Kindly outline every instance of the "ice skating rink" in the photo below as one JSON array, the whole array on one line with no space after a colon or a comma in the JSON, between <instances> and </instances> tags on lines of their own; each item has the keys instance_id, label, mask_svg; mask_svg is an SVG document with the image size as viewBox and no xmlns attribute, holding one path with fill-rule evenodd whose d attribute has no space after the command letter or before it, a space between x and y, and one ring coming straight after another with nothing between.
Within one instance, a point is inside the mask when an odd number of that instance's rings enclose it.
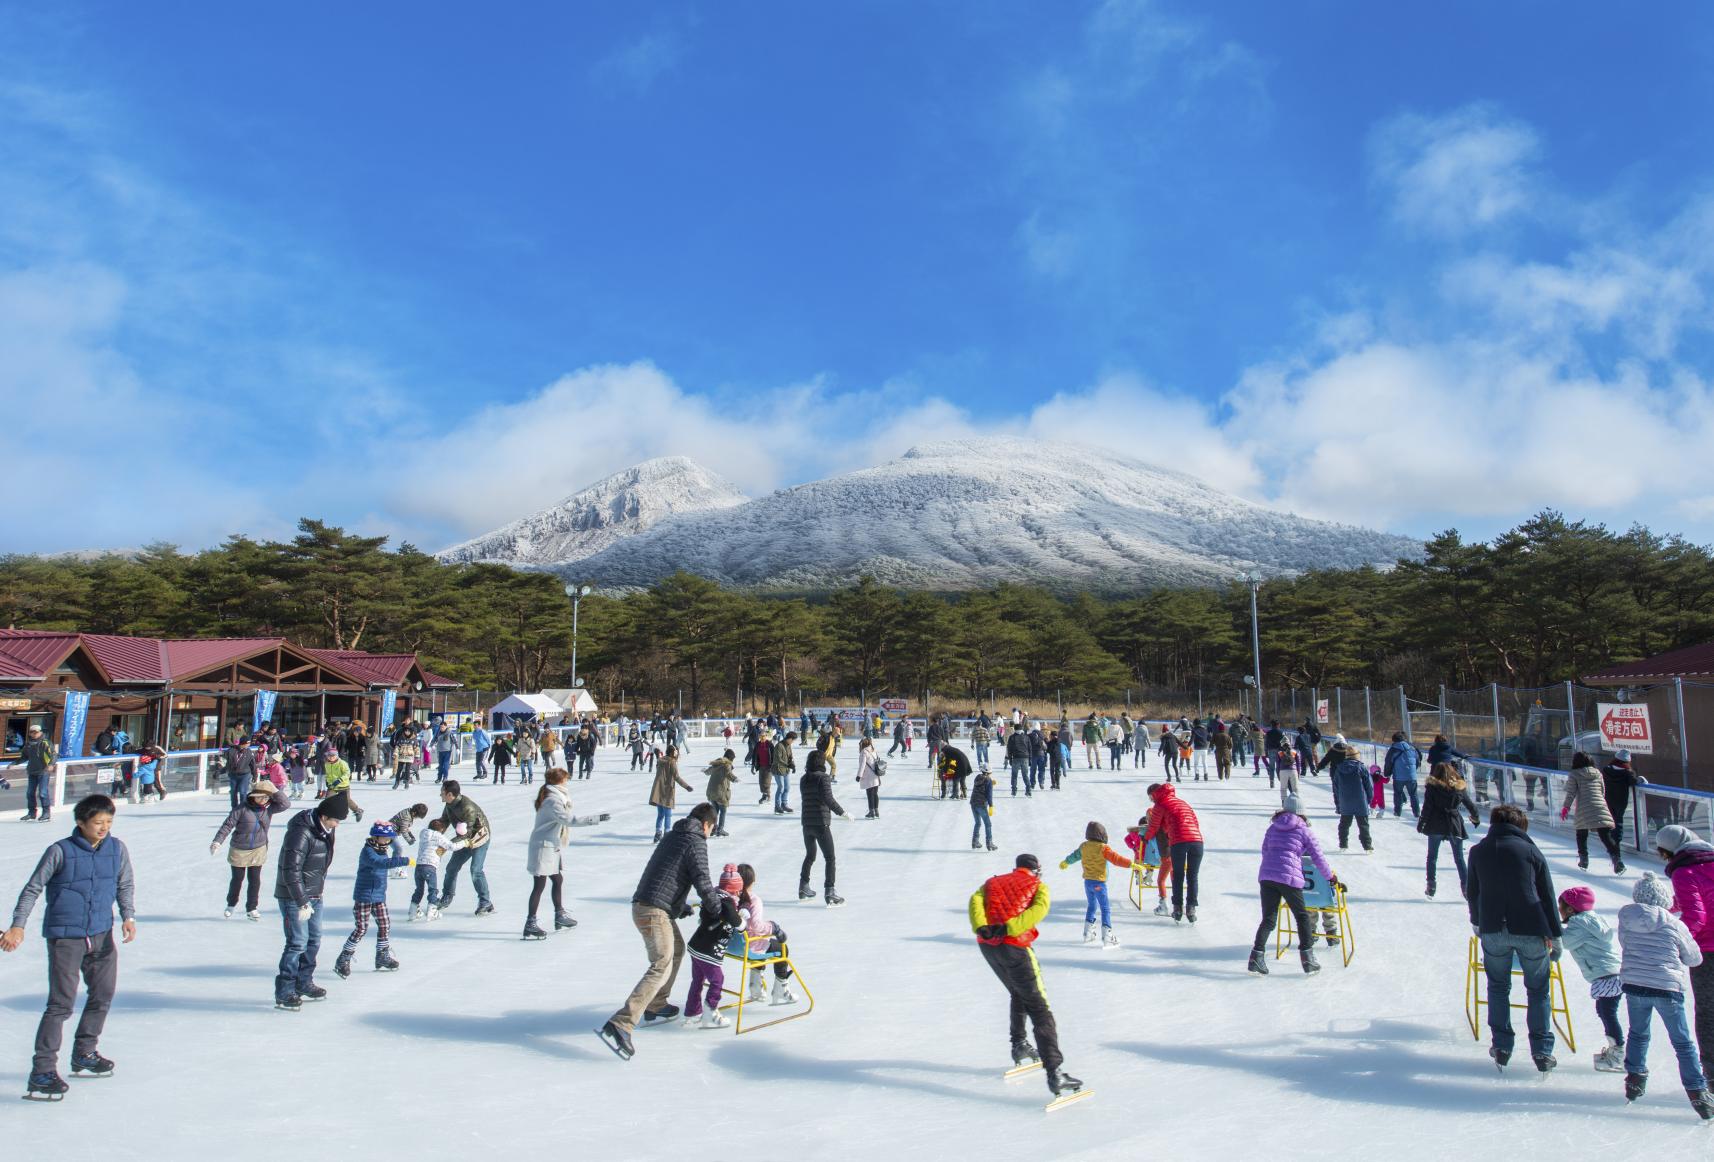
<instances>
[{"instance_id":1,"label":"ice skating rink","mask_svg":"<svg viewBox=\"0 0 1714 1162\"><path fill-rule=\"evenodd\" d=\"M971 851L967 804L929 800L923 752L892 762L879 821L835 821L843 910L795 900L802 846L797 816L775 816L744 777L710 863L752 862L769 916L784 927L818 1004L809 1018L751 1034L673 1027L639 1029L635 1060L619 1062L593 1034L646 968L628 900L651 849L648 778L607 749L592 780L570 784L579 813L612 812L611 822L575 831L567 856L567 901L581 926L540 943L519 941L529 884L523 865L534 788L463 782L492 818L496 839L486 865L498 913L479 919L466 877L452 911L436 924L404 923L411 881L391 881L397 974L371 973L372 931L348 982L331 971L349 923L352 874L366 825L418 800L440 810L433 785L396 793L364 782L354 791L368 818L340 827L318 978L330 997L295 1014L272 1008L272 980L282 941L269 860L262 923L221 919L228 865L207 847L228 806L224 792L120 809L113 833L129 844L137 870L138 940L122 949L119 991L100 1049L118 1063L111 1079L77 1079L61 1105L20 1102L46 981L37 907L24 948L0 958L0 1131L7 1159L149 1158L504 1157L517 1150L601 1159L1084 1157L1440 1159L1508 1149L1551 1160L1704 1157L1713 1146L1680 1089L1669 1044L1656 1026L1649 1096L1627 1108L1619 1076L1592 1071L1600 1031L1581 974L1565 959L1578 1051L1559 1046L1560 1069L1540 1081L1525 1055L1502 1077L1466 1028L1461 999L1469 925L1446 851L1436 900L1423 898L1423 842L1406 819L1375 822L1376 854L1329 853L1349 885L1359 952L1348 969L1323 945L1321 974L1303 978L1291 952L1263 979L1244 971L1257 917L1257 848L1276 797L1262 778L1183 785L1206 834L1200 923L1179 925L1132 909L1117 868L1111 884L1120 949L1083 947L1080 872L1056 867L1097 818L1118 842L1160 770L1073 771L1064 790L1013 799L998 779L994 853ZM1056 903L1036 945L1069 1067L1096 1097L1049 1115L1041 1075L1007 1083L1006 996L979 956L964 915L969 893L1026 849L1041 856ZM50 826L0 820L0 896L8 909L46 843L71 829L69 808ZM1636 859L1620 893L1610 873L1579 873L1565 837L1542 834L1558 888L1587 882L1610 918L1650 860ZM1307 807L1324 845L1336 846L1325 778L1304 780ZM699 800L712 744L692 744L679 813ZM853 816L865 811L848 739L834 791ZM683 1004L688 964L672 996Z\"/></svg>"}]
</instances>

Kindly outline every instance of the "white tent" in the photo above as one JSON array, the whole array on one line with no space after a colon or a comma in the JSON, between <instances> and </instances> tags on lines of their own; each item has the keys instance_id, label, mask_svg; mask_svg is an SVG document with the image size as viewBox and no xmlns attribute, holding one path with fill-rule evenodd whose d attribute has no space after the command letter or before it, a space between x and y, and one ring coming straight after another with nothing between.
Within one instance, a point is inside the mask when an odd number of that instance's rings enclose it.
<instances>
[{"instance_id":1,"label":"white tent","mask_svg":"<svg viewBox=\"0 0 1714 1162\"><path fill-rule=\"evenodd\" d=\"M514 693L489 709L490 716L534 716L542 718L556 718L563 713L563 708L552 698L542 693Z\"/></svg>"},{"instance_id":2,"label":"white tent","mask_svg":"<svg viewBox=\"0 0 1714 1162\"><path fill-rule=\"evenodd\" d=\"M545 696L553 699L564 712L576 715L593 715L599 712L598 704L586 688L547 689L540 692Z\"/></svg>"}]
</instances>

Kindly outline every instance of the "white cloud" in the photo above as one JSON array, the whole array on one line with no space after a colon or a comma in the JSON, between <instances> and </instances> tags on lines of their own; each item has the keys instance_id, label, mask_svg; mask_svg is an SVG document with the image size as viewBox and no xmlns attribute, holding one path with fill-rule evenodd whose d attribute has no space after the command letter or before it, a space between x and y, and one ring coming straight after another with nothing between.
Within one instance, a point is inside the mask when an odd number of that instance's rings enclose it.
<instances>
[{"instance_id":1,"label":"white cloud","mask_svg":"<svg viewBox=\"0 0 1714 1162\"><path fill-rule=\"evenodd\" d=\"M1370 142L1374 177L1392 195L1394 215L1407 225L1446 235L1459 235L1497 224L1528 209L1537 191L1533 166L1540 153L1539 139L1531 126L1505 117L1491 106L1476 103L1436 117L1405 113L1379 126Z\"/></svg>"},{"instance_id":2,"label":"white cloud","mask_svg":"<svg viewBox=\"0 0 1714 1162\"><path fill-rule=\"evenodd\" d=\"M686 37L681 29L662 24L635 39L617 47L594 63L589 70L590 80L602 89L627 91L634 94L647 93L659 79L678 65L686 50Z\"/></svg>"}]
</instances>

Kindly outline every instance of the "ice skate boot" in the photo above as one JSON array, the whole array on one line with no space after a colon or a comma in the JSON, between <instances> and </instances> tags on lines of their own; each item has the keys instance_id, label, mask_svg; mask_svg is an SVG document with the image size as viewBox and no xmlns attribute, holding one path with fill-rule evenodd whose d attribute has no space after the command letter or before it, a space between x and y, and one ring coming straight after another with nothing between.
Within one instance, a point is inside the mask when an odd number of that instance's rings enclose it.
<instances>
[{"instance_id":1,"label":"ice skate boot","mask_svg":"<svg viewBox=\"0 0 1714 1162\"><path fill-rule=\"evenodd\" d=\"M791 986L789 978L780 978L776 977L769 1002L772 1006L797 1004L798 999Z\"/></svg>"},{"instance_id":2,"label":"ice skate boot","mask_svg":"<svg viewBox=\"0 0 1714 1162\"><path fill-rule=\"evenodd\" d=\"M1320 967L1310 946L1306 945L1300 949L1300 961L1303 972L1307 975L1312 975L1320 971Z\"/></svg>"},{"instance_id":3,"label":"ice skate boot","mask_svg":"<svg viewBox=\"0 0 1714 1162\"><path fill-rule=\"evenodd\" d=\"M1594 1068L1600 1072L1620 1073L1624 1072L1623 1059L1623 1045L1607 1037L1605 1048L1594 1056Z\"/></svg>"},{"instance_id":4,"label":"ice skate boot","mask_svg":"<svg viewBox=\"0 0 1714 1162\"><path fill-rule=\"evenodd\" d=\"M523 929L522 939L527 941L534 940L543 940L547 939L547 933L538 924L534 916L528 918Z\"/></svg>"},{"instance_id":5,"label":"ice skate boot","mask_svg":"<svg viewBox=\"0 0 1714 1162\"><path fill-rule=\"evenodd\" d=\"M351 974L353 957L351 953L342 951L336 960L334 971L341 979L348 979Z\"/></svg>"},{"instance_id":6,"label":"ice skate boot","mask_svg":"<svg viewBox=\"0 0 1714 1162\"><path fill-rule=\"evenodd\" d=\"M114 1062L101 1056L97 1051L85 1054L74 1054L72 1060L72 1072L74 1077L86 1072L95 1077L108 1077L114 1072Z\"/></svg>"},{"instance_id":7,"label":"ice skate boot","mask_svg":"<svg viewBox=\"0 0 1714 1162\"><path fill-rule=\"evenodd\" d=\"M24 1096L26 1100L60 1102L70 1086L53 1070L42 1072L32 1072L28 1078L26 1094Z\"/></svg>"},{"instance_id":8,"label":"ice skate boot","mask_svg":"<svg viewBox=\"0 0 1714 1162\"><path fill-rule=\"evenodd\" d=\"M1162 897L1154 910L1154 915L1164 917L1170 915L1170 906L1165 897Z\"/></svg>"},{"instance_id":9,"label":"ice skate boot","mask_svg":"<svg viewBox=\"0 0 1714 1162\"><path fill-rule=\"evenodd\" d=\"M756 968L749 972L748 989L746 999L750 1002L761 1002L766 1000L767 993L764 969Z\"/></svg>"},{"instance_id":10,"label":"ice skate boot","mask_svg":"<svg viewBox=\"0 0 1714 1162\"><path fill-rule=\"evenodd\" d=\"M1101 931L1101 943L1104 948L1116 948L1120 946L1120 942L1111 927L1103 927Z\"/></svg>"},{"instance_id":11,"label":"ice skate boot","mask_svg":"<svg viewBox=\"0 0 1714 1162\"><path fill-rule=\"evenodd\" d=\"M797 897L801 900L813 899L817 894L805 883L800 885Z\"/></svg>"},{"instance_id":12,"label":"ice skate boot","mask_svg":"<svg viewBox=\"0 0 1714 1162\"><path fill-rule=\"evenodd\" d=\"M1269 974L1263 949L1252 949L1249 956L1247 967L1247 971L1263 975Z\"/></svg>"},{"instance_id":13,"label":"ice skate boot","mask_svg":"<svg viewBox=\"0 0 1714 1162\"><path fill-rule=\"evenodd\" d=\"M1714 1120L1714 1097L1707 1089L1699 1090L1691 1090L1687 1089L1686 1092L1692 1106L1701 1119L1705 1121Z\"/></svg>"},{"instance_id":14,"label":"ice skate boot","mask_svg":"<svg viewBox=\"0 0 1714 1162\"><path fill-rule=\"evenodd\" d=\"M556 932L564 929L568 929L577 926L578 921L571 916L569 912L561 911L557 911L554 918L554 928Z\"/></svg>"},{"instance_id":15,"label":"ice skate boot","mask_svg":"<svg viewBox=\"0 0 1714 1162\"><path fill-rule=\"evenodd\" d=\"M1647 1081L1647 1075L1627 1073L1624 1080L1625 1095L1627 1102L1635 1102L1645 1093Z\"/></svg>"},{"instance_id":16,"label":"ice skate boot","mask_svg":"<svg viewBox=\"0 0 1714 1162\"><path fill-rule=\"evenodd\" d=\"M718 1009L710 1008L702 1013L700 1027L704 1029L724 1028L730 1026L730 1021Z\"/></svg>"},{"instance_id":17,"label":"ice skate boot","mask_svg":"<svg viewBox=\"0 0 1714 1162\"><path fill-rule=\"evenodd\" d=\"M1083 927L1083 944L1088 945L1095 944L1097 939L1097 925L1093 922L1086 922Z\"/></svg>"}]
</instances>

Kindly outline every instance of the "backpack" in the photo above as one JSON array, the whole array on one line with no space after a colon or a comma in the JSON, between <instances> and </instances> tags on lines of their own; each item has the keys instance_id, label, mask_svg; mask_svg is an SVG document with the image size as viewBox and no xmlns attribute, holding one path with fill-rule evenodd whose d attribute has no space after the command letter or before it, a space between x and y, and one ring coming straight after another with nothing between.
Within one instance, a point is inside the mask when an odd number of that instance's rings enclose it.
<instances>
[{"instance_id":1,"label":"backpack","mask_svg":"<svg viewBox=\"0 0 1714 1162\"><path fill-rule=\"evenodd\" d=\"M887 771L887 761L883 758L877 756L873 764L874 774L877 779L883 778Z\"/></svg>"}]
</instances>

